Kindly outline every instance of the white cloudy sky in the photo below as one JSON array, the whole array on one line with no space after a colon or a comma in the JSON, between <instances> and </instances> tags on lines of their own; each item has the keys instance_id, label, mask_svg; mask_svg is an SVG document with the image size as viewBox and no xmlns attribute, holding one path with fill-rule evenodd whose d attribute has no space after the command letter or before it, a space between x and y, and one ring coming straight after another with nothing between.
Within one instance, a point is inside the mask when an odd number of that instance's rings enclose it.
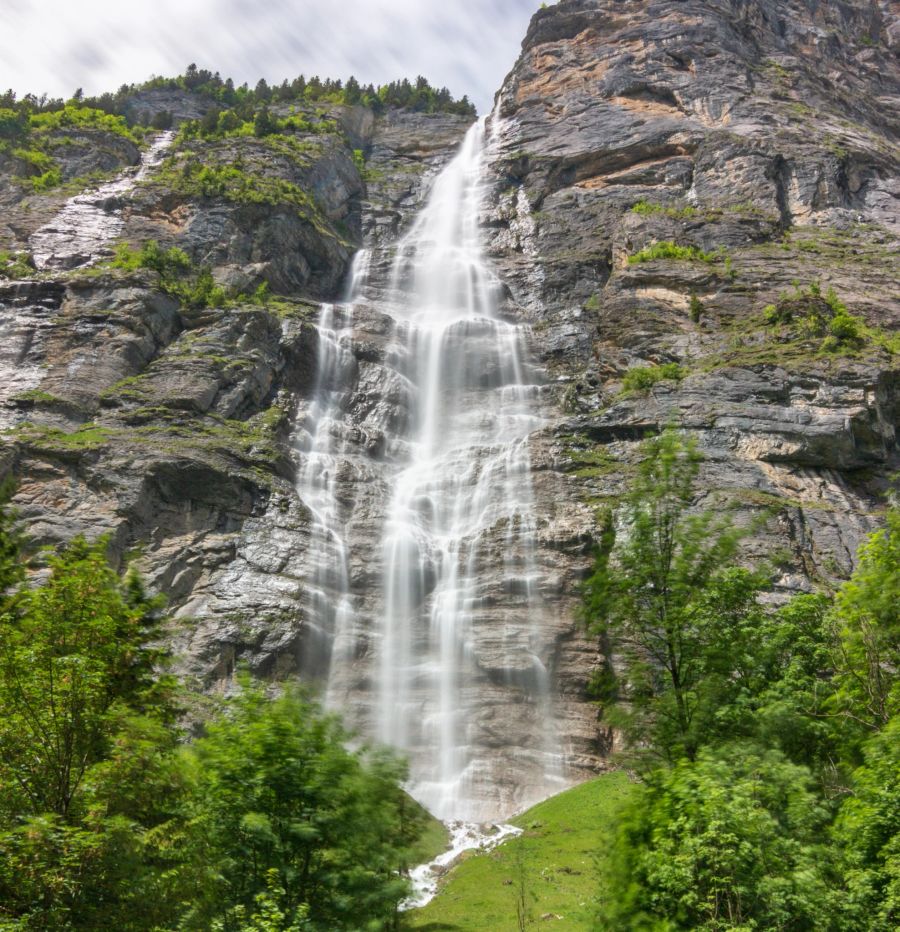
<instances>
[{"instance_id":1,"label":"white cloudy sky","mask_svg":"<svg viewBox=\"0 0 900 932\"><path fill-rule=\"evenodd\" d=\"M446 85L458 96L466 92L482 112L489 108L494 93L515 60L530 17L541 3L534 0L194 0L0 0L0 88L68 97L79 85L89 94L116 89L120 84L142 81L154 74L178 74L191 62L253 85L260 76L274 83L301 73L344 78L353 73L363 82L385 83L396 78L423 74L435 85Z\"/></svg>"}]
</instances>

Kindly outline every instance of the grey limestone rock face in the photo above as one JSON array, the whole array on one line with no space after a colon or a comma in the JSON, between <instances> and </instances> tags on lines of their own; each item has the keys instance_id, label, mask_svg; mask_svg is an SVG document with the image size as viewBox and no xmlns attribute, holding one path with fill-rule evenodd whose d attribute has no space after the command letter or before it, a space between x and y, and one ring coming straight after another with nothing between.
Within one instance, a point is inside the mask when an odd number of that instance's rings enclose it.
<instances>
[{"instance_id":1,"label":"grey limestone rock face","mask_svg":"<svg viewBox=\"0 0 900 932\"><path fill-rule=\"evenodd\" d=\"M574 586L588 569L596 509L615 508L645 437L670 423L698 440L704 456L697 507L732 507L738 523L769 516L744 542L747 560L779 554L776 595L834 583L849 574L859 542L876 523L891 472L897 467L897 356L883 347L900 322L897 285L898 249L896 23L886 6L867 3L698 3L565 0L535 15L518 61L498 94L494 123L492 255L508 288L507 313L533 322L535 349L554 379L558 419L536 443L541 540L558 548L553 576ZM828 352L821 337L767 324L764 310L817 283L822 294L829 288L872 330L865 340ZM560 680L576 694L591 666L590 651L574 620L574 602L560 595ZM684 378L660 381L647 391L623 391L623 377L630 368L679 363ZM628 261L658 242L705 252L705 260ZM587 738L589 713L576 703L574 717ZM591 760L591 746L574 738L578 752Z\"/></svg>"}]
</instances>

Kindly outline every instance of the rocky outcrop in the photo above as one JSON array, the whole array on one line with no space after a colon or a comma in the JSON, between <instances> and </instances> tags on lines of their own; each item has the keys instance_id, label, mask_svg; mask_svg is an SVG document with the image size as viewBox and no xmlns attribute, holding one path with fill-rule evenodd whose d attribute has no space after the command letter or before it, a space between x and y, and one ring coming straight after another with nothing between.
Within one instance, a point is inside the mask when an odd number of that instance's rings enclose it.
<instances>
[{"instance_id":1,"label":"rocky outcrop","mask_svg":"<svg viewBox=\"0 0 900 932\"><path fill-rule=\"evenodd\" d=\"M239 659L260 675L323 675L310 661L303 603L310 517L296 490L295 426L316 375L318 300L339 298L348 264L366 229L391 237L408 222L424 195L429 177L451 156L469 121L464 117L391 111L379 118L360 108L334 108L323 116L335 129L304 134L179 141L131 192L106 206L118 240L140 246L149 241L185 250L195 270L206 265L231 296L225 306L194 309L169 295L156 273L110 269L111 242L100 251L93 268L50 271L0 284L0 429L4 429L0 473L18 479L15 505L37 544L107 533L115 559L133 557L178 615L171 632L179 671L201 690L228 682ZM238 167L244 181L237 187L182 183L185 164L208 173ZM39 222L0 243L12 251L27 250L33 229L52 220L63 199L45 193ZM173 105L177 118L194 118L210 102L181 92ZM359 390L360 406L377 404L364 379ZM373 352L373 343L361 332L360 356ZM271 297L250 296L264 282Z\"/></svg>"},{"instance_id":2,"label":"rocky outcrop","mask_svg":"<svg viewBox=\"0 0 900 932\"><path fill-rule=\"evenodd\" d=\"M574 586L588 565L596 511L614 508L636 461L638 441L669 423L697 438L705 455L697 507L732 508L737 522L753 523L745 555L775 561L776 590L787 592L832 584L849 573L861 537L874 526L897 455L898 206L896 22L885 3L707 2L565 0L535 14L516 66L502 85L494 117L494 197L492 253L509 291L507 313L533 322L535 342L556 391L559 417L537 442L541 540L551 553L545 587L564 579L556 605L563 620L574 618ZM577 694L591 659L576 622L559 632L560 679ZM679 378L625 391L628 370L675 362ZM829 321L845 307L859 319L853 339L829 339Z\"/></svg>"}]
</instances>

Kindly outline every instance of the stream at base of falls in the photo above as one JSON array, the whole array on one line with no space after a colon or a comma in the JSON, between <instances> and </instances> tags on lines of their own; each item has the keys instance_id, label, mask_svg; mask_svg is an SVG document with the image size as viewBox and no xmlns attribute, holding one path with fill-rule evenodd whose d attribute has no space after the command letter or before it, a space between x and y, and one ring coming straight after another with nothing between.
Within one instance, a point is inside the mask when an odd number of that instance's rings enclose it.
<instances>
[{"instance_id":1,"label":"stream at base of falls","mask_svg":"<svg viewBox=\"0 0 900 932\"><path fill-rule=\"evenodd\" d=\"M521 834L522 830L514 826L502 823L490 825L462 822L450 822L445 823L450 835L450 841L447 849L430 862L416 867L409 873L413 893L401 904L401 911L423 907L429 903L437 893L439 881L442 875L451 868L462 854L467 851L490 851L506 839Z\"/></svg>"}]
</instances>

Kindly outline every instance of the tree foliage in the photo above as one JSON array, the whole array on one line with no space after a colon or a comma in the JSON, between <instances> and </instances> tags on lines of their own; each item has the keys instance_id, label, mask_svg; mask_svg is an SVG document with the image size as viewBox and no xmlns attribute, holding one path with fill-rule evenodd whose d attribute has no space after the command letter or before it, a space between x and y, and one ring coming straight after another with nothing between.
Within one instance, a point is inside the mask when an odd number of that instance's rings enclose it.
<instances>
[{"instance_id":1,"label":"tree foliage","mask_svg":"<svg viewBox=\"0 0 900 932\"><path fill-rule=\"evenodd\" d=\"M278 891L278 906L289 924L303 921L313 929L380 929L389 923L408 888L399 871L406 866L406 848L419 835L420 825L411 815L399 785L405 771L392 756L347 751L348 736L336 718L323 715L295 690L289 689L273 700L246 681L241 695L232 702L228 713L210 725L206 736L194 744L193 755L197 783L196 803L205 838L215 851L224 899L250 911L260 893ZM241 929L225 917L223 929Z\"/></svg>"},{"instance_id":2,"label":"tree foliage","mask_svg":"<svg viewBox=\"0 0 900 932\"><path fill-rule=\"evenodd\" d=\"M683 445L671 429L646 443L646 456L625 502L619 530L608 515L593 573L585 584L585 608L590 627L613 649L623 669L620 677L608 671L601 697L616 712L613 723L624 730L633 748L642 746L671 758L694 755L711 709L706 689L718 678L717 667L723 639L739 633L744 614L751 608L755 582L749 577L723 579L717 574L735 552L739 533L714 513L690 513L700 458L693 444Z\"/></svg>"},{"instance_id":3,"label":"tree foliage","mask_svg":"<svg viewBox=\"0 0 900 932\"><path fill-rule=\"evenodd\" d=\"M852 720L863 739L884 728L900 712L900 621L900 510L893 509L888 513L886 527L876 532L861 548L857 567L851 579L839 590L834 610L840 627L841 656L838 663L835 704L845 717Z\"/></svg>"},{"instance_id":4,"label":"tree foliage","mask_svg":"<svg viewBox=\"0 0 900 932\"><path fill-rule=\"evenodd\" d=\"M20 97L10 89L0 96L0 139L18 138L28 131L29 120L34 116L40 125L98 129L127 136L137 121L133 100L137 95L151 90L190 91L213 103L209 113L230 110L239 114L241 120L252 122L258 110L280 104L301 104L363 106L379 113L392 106L427 113L453 113L475 118L476 110L466 96L456 99L446 87L435 88L421 75L414 82L404 79L378 86L361 84L353 75L344 82L339 79L300 76L272 87L262 78L252 88L246 83L235 87L233 80L191 63L182 75L171 77L156 77L139 84L123 84L117 91L86 98L79 88L69 100L26 94ZM171 125L171 113L160 111L151 118L155 128L165 129Z\"/></svg>"},{"instance_id":5,"label":"tree foliage","mask_svg":"<svg viewBox=\"0 0 900 932\"><path fill-rule=\"evenodd\" d=\"M167 654L159 645L160 602L147 596L136 574L119 575L107 562L105 540L90 544L79 538L46 559L38 574L27 578L22 539L4 499L0 504L0 930L156 932L294 932L298 930L373 930L393 927L398 903L406 895L409 848L422 832L421 813L402 792L403 765L390 755L348 748L350 737L340 724L290 687L273 700L249 681L193 745L184 746L175 681L163 672Z\"/></svg>"},{"instance_id":6,"label":"tree foliage","mask_svg":"<svg viewBox=\"0 0 900 932\"><path fill-rule=\"evenodd\" d=\"M162 655L153 645L158 617L158 602L147 598L134 575L123 580L107 565L105 540L93 546L78 538L49 562L49 575L41 585L6 592L0 626L0 916L14 918L21 928L99 928L105 922L123 930L147 927L131 918L135 903L147 896L146 918L165 919L167 909L156 897L169 884L169 856L161 840L178 836L177 820L183 783L175 755L173 681L153 672ZM10 547L9 535L0 535L4 550Z\"/></svg>"},{"instance_id":7,"label":"tree foliage","mask_svg":"<svg viewBox=\"0 0 900 932\"><path fill-rule=\"evenodd\" d=\"M861 549L856 570L832 599L827 593L798 595L779 605L764 597L765 575L730 564L738 539L734 529L711 513L695 510L696 449L670 431L644 445L645 459L616 524L608 520L593 573L585 588L585 617L612 660L596 684L606 720L622 729L631 763L640 765L644 785L624 808L607 844L607 881L598 905L603 928L630 930L818 930L887 932L900 926L900 755L898 600L900 580L900 518L895 508Z\"/></svg>"},{"instance_id":8,"label":"tree foliage","mask_svg":"<svg viewBox=\"0 0 900 932\"><path fill-rule=\"evenodd\" d=\"M703 748L696 761L682 760L670 769L658 770L634 798L617 828L616 849L601 900L602 917L607 928L619 930L719 930L784 929L823 932L836 929L833 907L834 893L829 884L833 859L824 836L829 814L816 795L809 771L789 762L778 751L765 751L752 744L732 743L715 750Z\"/></svg>"}]
</instances>

